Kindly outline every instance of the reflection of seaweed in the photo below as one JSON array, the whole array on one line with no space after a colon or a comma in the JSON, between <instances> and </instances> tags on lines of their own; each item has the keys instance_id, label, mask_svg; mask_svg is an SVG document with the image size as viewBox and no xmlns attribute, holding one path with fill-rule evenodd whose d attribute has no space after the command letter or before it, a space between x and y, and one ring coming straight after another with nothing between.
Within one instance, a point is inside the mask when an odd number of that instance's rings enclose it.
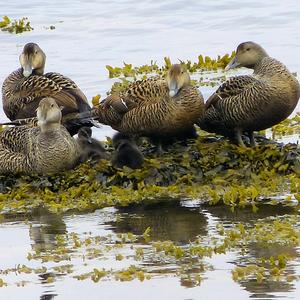
<instances>
[{"instance_id":1,"label":"reflection of seaweed","mask_svg":"<svg viewBox=\"0 0 300 300\"><path fill-rule=\"evenodd\" d=\"M13 33L18 34L26 31L30 31L34 29L30 26L30 22L24 17L18 20L15 20L11 21L9 17L5 16L4 16L2 21L0 21L0 30L4 31L8 31L9 33Z\"/></svg>"},{"instance_id":2,"label":"reflection of seaweed","mask_svg":"<svg viewBox=\"0 0 300 300\"><path fill-rule=\"evenodd\" d=\"M295 214L295 209L292 207L280 205L260 205L258 211L254 214L251 207L241 208L237 208L233 213L230 209L226 208L222 205L210 206L204 203L203 207L213 216L217 218L220 223L225 224L230 224L240 222L254 224L257 220L262 219L276 215L277 216L282 216L286 214Z\"/></svg>"},{"instance_id":3,"label":"reflection of seaweed","mask_svg":"<svg viewBox=\"0 0 300 300\"><path fill-rule=\"evenodd\" d=\"M207 222L205 216L196 209L191 209L183 207L176 201L167 201L153 205L141 206L133 208L127 208L119 209L123 216L115 221L107 223L111 225L114 232L121 233L131 232L137 235L142 235L149 226L151 229L151 240L162 240L160 241L171 240L180 244L185 244L195 239L199 235L206 235L207 231Z\"/></svg>"},{"instance_id":4,"label":"reflection of seaweed","mask_svg":"<svg viewBox=\"0 0 300 300\"><path fill-rule=\"evenodd\" d=\"M259 220L252 225L246 223L238 224L231 229L224 231L224 227L219 227L219 232L226 236L224 244L236 250L237 256L233 263L237 265L232 271L233 280L237 281L249 291L254 294L254 298L273 292L286 292L293 289L293 281L298 279L299 277L295 275L295 271L293 265L288 262L296 259L298 255L296 248L299 244L299 230L297 225L299 221L298 216L289 216L285 215L276 219L272 216Z\"/></svg>"},{"instance_id":5,"label":"reflection of seaweed","mask_svg":"<svg viewBox=\"0 0 300 300\"><path fill-rule=\"evenodd\" d=\"M66 234L66 226L60 215L54 214L42 208L33 209L31 222L29 230L29 234L32 241L32 249L36 252L44 252L48 250L54 249L57 245L56 240L57 235Z\"/></svg>"},{"instance_id":6,"label":"reflection of seaweed","mask_svg":"<svg viewBox=\"0 0 300 300\"><path fill-rule=\"evenodd\" d=\"M287 292L293 289L293 285L292 281L296 279L295 270L290 266L286 266L287 262L298 257L297 251L295 247L299 242L297 239L298 234L295 230L296 222L295 218L286 216L297 214L294 208L282 206L262 205L257 213L253 214L252 209L238 209L232 213L220 206L216 207L207 207L207 209L213 216L218 218L221 224L230 224L240 222L242 231L246 228L240 241L241 248L239 253L233 263L237 265L233 271L233 278L237 281L251 293L251 297L258 298L263 298L270 297L270 293L283 292ZM277 216L276 221L273 216ZM238 243L234 248L238 248Z\"/></svg>"}]
</instances>

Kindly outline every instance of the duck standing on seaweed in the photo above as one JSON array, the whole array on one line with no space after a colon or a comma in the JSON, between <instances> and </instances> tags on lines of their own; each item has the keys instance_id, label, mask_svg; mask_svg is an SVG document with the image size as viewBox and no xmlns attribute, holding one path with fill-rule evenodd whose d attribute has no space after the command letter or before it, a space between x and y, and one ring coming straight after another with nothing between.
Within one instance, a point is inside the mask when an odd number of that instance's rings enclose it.
<instances>
[{"instance_id":1,"label":"duck standing on seaweed","mask_svg":"<svg viewBox=\"0 0 300 300\"><path fill-rule=\"evenodd\" d=\"M201 128L209 132L215 132L229 137L243 147L242 133L248 133L252 147L256 145L253 132L263 130L272 127L287 118L294 110L298 102L300 94L300 87L298 82L294 75L279 61L269 56L261 46L253 42L244 42L237 47L236 56L230 61L225 70L227 70L238 67L246 67L254 70L253 74L233 77L229 79L219 87L215 93L211 96L205 104L205 111L204 116L198 123Z\"/></svg>"},{"instance_id":2,"label":"duck standing on seaweed","mask_svg":"<svg viewBox=\"0 0 300 300\"><path fill-rule=\"evenodd\" d=\"M158 144L158 150L161 150L161 144L173 142L178 139L184 139L197 136L195 131L194 124L197 120L203 116L204 108L204 100L197 88L191 85L190 77L186 68L183 64L174 64L168 71L166 78L152 77L134 82L124 91L110 95L103 102L92 109L92 116L99 122L110 126L116 130L130 136L144 136L148 137Z\"/></svg>"}]
</instances>

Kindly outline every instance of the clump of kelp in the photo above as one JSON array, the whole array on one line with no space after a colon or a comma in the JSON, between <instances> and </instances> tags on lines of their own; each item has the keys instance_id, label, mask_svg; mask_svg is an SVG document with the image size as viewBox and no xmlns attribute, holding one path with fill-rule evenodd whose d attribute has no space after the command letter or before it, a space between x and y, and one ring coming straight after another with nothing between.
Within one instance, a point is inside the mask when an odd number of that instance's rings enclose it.
<instances>
[{"instance_id":1,"label":"clump of kelp","mask_svg":"<svg viewBox=\"0 0 300 300\"><path fill-rule=\"evenodd\" d=\"M30 24L30 21L25 17L22 18L18 20L12 20L7 16L3 16L2 20L0 22L0 30L10 32L8 33L13 33L17 34L22 33L28 31L32 31L33 29Z\"/></svg>"},{"instance_id":2,"label":"clump of kelp","mask_svg":"<svg viewBox=\"0 0 300 300\"><path fill-rule=\"evenodd\" d=\"M108 70L109 74L109 78L119 78L120 76L129 77L135 77L139 75L146 74L156 74L163 75L167 70L171 68L172 63L169 57L164 57L164 65L161 67L154 61L152 59L149 65L144 65L135 67L131 64L125 63L123 67L113 67L109 65L106 65L106 69ZM192 62L191 60L183 61L179 61L180 63L184 63L190 73L193 73L201 71L215 71L219 69L224 69L231 59L235 56L234 50L230 55L228 54L222 55L224 56L219 55L214 59L208 56L199 55L196 62Z\"/></svg>"},{"instance_id":3,"label":"clump of kelp","mask_svg":"<svg viewBox=\"0 0 300 300\"><path fill-rule=\"evenodd\" d=\"M260 146L255 148L241 148L226 141L207 136L201 136L197 139L184 144L179 143L169 147L168 151L160 157L151 154L147 143L141 146L145 155L145 162L142 169L133 170L129 168L115 169L108 160L102 160L97 163L89 162L81 165L71 171L51 176L44 176L0 177L0 208L3 213L26 213L37 207L42 206L54 212L79 211L90 211L107 206L125 206L139 202L149 203L167 198L184 198L199 199L213 204L222 203L228 205L233 209L237 206L252 205L256 210L256 203L261 200L287 194L284 198L287 202L299 197L300 187L300 166L299 161L300 149L294 144L283 145L262 139Z\"/></svg>"},{"instance_id":4,"label":"clump of kelp","mask_svg":"<svg viewBox=\"0 0 300 300\"><path fill-rule=\"evenodd\" d=\"M297 134L299 134L300 132L300 113L297 113L294 117L290 118L289 118L274 126L273 125L272 131L273 137L280 137L288 135Z\"/></svg>"},{"instance_id":5,"label":"clump of kelp","mask_svg":"<svg viewBox=\"0 0 300 300\"><path fill-rule=\"evenodd\" d=\"M191 74L196 73L201 74L196 81L194 78L191 83L196 86L211 86L213 87L225 81L226 77L221 73L215 72L224 69L231 59L235 56L234 50L231 54L219 55L214 59L208 56L198 55L197 61L193 62L189 60L185 61L180 61L180 63L184 64ZM151 60L150 64L146 64L141 66L134 66L131 64L124 62L122 67L113 67L109 65L105 65L109 73L109 78L118 78L120 81L114 83L110 92L118 92L128 87L132 80L141 79L145 79L149 76L157 75L160 76L165 76L166 73L170 68L172 64L170 57L165 57L163 66L159 66L155 61ZM206 73L209 71L214 71L214 73Z\"/></svg>"}]
</instances>

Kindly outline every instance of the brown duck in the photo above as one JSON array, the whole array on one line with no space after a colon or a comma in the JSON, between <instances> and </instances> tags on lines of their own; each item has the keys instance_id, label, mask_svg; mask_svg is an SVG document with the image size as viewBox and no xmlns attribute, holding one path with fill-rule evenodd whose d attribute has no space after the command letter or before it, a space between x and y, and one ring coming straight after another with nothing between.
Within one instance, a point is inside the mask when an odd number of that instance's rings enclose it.
<instances>
[{"instance_id":1,"label":"brown duck","mask_svg":"<svg viewBox=\"0 0 300 300\"><path fill-rule=\"evenodd\" d=\"M139 80L131 84L127 90L110 96L104 100L104 103L97 106L92 109L92 116L101 123L109 125L117 131L133 136L147 136L159 141L159 143L174 137L187 138L195 133L193 125L203 114L204 108L204 101L200 92L190 82L190 77L184 64L174 64L168 72L166 79L157 77L153 77L145 80Z\"/></svg>"},{"instance_id":2,"label":"brown duck","mask_svg":"<svg viewBox=\"0 0 300 300\"><path fill-rule=\"evenodd\" d=\"M77 164L79 156L79 151L77 143L70 135L66 128L60 124L62 116L61 110L53 98L44 98L39 103L37 110L38 127L34 127L22 126L12 127L0 132L0 174L17 173L30 174L34 173L43 174L55 173L61 171L71 168Z\"/></svg>"},{"instance_id":3,"label":"brown duck","mask_svg":"<svg viewBox=\"0 0 300 300\"><path fill-rule=\"evenodd\" d=\"M235 58L227 65L226 70L238 67L246 67L254 70L253 75L240 76L232 77L220 86L217 90L208 100L205 104L205 111L204 116L198 123L201 128L209 132L213 132L227 136L234 140L240 145L244 145L242 138L242 133L248 133L251 145L254 146L256 143L252 132L266 129L277 124L285 119L292 113L298 102L300 91L299 83L293 74L280 62L273 58L269 57L265 50L259 45L253 42L243 42L237 48Z\"/></svg>"},{"instance_id":4,"label":"brown duck","mask_svg":"<svg viewBox=\"0 0 300 300\"><path fill-rule=\"evenodd\" d=\"M21 67L9 75L5 80L2 87L2 91L3 109L8 118L12 121L20 119L35 117L36 111L40 101L45 97L50 97L54 98L58 105L63 107L62 111L63 117L62 121L72 135L75 134L82 125L88 125L92 127L91 120L84 118L83 120L75 118L74 114L91 110L86 97L74 82L70 79L58 73L50 72L44 74L46 55L38 45L34 43L27 43L24 47L19 59Z\"/></svg>"}]
</instances>

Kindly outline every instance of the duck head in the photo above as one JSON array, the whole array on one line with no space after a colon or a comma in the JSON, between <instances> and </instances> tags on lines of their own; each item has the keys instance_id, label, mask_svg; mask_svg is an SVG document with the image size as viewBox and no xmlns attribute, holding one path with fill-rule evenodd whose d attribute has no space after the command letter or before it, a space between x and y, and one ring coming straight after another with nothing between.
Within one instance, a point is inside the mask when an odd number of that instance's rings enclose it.
<instances>
[{"instance_id":1,"label":"duck head","mask_svg":"<svg viewBox=\"0 0 300 300\"><path fill-rule=\"evenodd\" d=\"M48 97L41 100L37 109L37 114L38 124L43 132L48 130L49 129L57 128L60 127L61 117L62 119L62 113L60 108L56 102L53 98Z\"/></svg>"},{"instance_id":2,"label":"duck head","mask_svg":"<svg viewBox=\"0 0 300 300\"><path fill-rule=\"evenodd\" d=\"M249 68L254 69L256 64L260 62L263 58L268 56L268 55L264 49L258 44L253 42L245 42L240 44L237 48L236 52L236 56L229 62L225 69L225 71L238 67L245 67Z\"/></svg>"},{"instance_id":3,"label":"duck head","mask_svg":"<svg viewBox=\"0 0 300 300\"><path fill-rule=\"evenodd\" d=\"M78 132L78 139L82 141L86 141L90 144L92 144L92 131L90 127L82 127Z\"/></svg>"},{"instance_id":4,"label":"duck head","mask_svg":"<svg viewBox=\"0 0 300 300\"><path fill-rule=\"evenodd\" d=\"M34 43L27 43L24 47L22 52L19 58L20 63L23 70L23 76L25 77L29 77L32 73L36 74L41 75L44 73L44 68L46 59L46 55L38 45Z\"/></svg>"},{"instance_id":5,"label":"duck head","mask_svg":"<svg viewBox=\"0 0 300 300\"><path fill-rule=\"evenodd\" d=\"M166 78L169 89L169 96L172 97L176 96L182 87L186 86L190 84L190 77L188 73L187 69L184 64L173 64L169 71Z\"/></svg>"}]
</instances>

